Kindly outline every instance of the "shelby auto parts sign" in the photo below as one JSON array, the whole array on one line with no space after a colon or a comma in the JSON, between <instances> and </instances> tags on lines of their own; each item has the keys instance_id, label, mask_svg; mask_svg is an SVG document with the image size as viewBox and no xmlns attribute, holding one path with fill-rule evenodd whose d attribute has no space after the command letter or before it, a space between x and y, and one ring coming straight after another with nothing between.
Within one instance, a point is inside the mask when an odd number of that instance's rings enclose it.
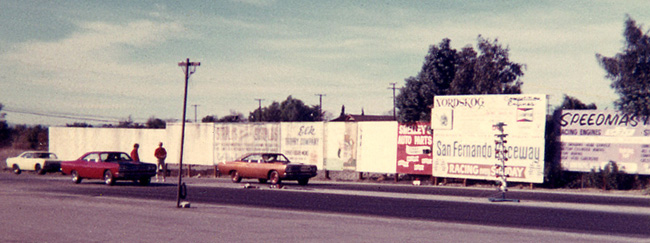
<instances>
[{"instance_id":1,"label":"shelby auto parts sign","mask_svg":"<svg viewBox=\"0 0 650 243\"><path fill-rule=\"evenodd\" d=\"M497 160L495 150L495 135L501 132L495 129L494 125L501 122L506 124L504 130L507 135L505 147L507 151L506 172L509 181L543 183L544 163L544 135L547 100L545 95L460 95L458 96L435 96L431 122L433 130L432 155L433 160L432 171L434 176L443 177L491 180L496 180Z\"/></svg>"},{"instance_id":2,"label":"shelby auto parts sign","mask_svg":"<svg viewBox=\"0 0 650 243\"><path fill-rule=\"evenodd\" d=\"M650 174L650 127L648 117L639 117L608 110L563 110L560 117L556 121L560 124L561 160L563 169L569 171L588 172L593 169L597 171L611 161L616 162L620 170L630 174Z\"/></svg>"}]
</instances>

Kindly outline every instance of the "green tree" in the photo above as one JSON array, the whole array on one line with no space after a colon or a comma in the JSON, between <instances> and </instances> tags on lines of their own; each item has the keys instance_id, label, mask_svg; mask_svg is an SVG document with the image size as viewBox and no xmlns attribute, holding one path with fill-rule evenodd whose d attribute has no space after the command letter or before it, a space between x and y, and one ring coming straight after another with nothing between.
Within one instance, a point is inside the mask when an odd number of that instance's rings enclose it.
<instances>
[{"instance_id":1,"label":"green tree","mask_svg":"<svg viewBox=\"0 0 650 243\"><path fill-rule=\"evenodd\" d=\"M13 142L12 146L17 149L34 150L48 150L48 128L40 125L34 126L20 125L16 125L13 130Z\"/></svg>"},{"instance_id":2,"label":"green tree","mask_svg":"<svg viewBox=\"0 0 650 243\"><path fill-rule=\"evenodd\" d=\"M209 115L201 119L201 122L206 123L213 123L217 122L218 118L216 115Z\"/></svg>"},{"instance_id":3,"label":"green tree","mask_svg":"<svg viewBox=\"0 0 650 243\"><path fill-rule=\"evenodd\" d=\"M75 122L71 124L66 124L66 127L93 127L92 125L84 122Z\"/></svg>"},{"instance_id":4,"label":"green tree","mask_svg":"<svg viewBox=\"0 0 650 243\"><path fill-rule=\"evenodd\" d=\"M3 106L0 102L0 147L5 147L11 145L11 129L4 118L4 113L1 112L3 107Z\"/></svg>"},{"instance_id":5,"label":"green tree","mask_svg":"<svg viewBox=\"0 0 650 243\"><path fill-rule=\"evenodd\" d=\"M624 34L625 40L625 44L622 52L617 54L613 57L606 57L598 53L596 57L601 65L607 73L606 77L612 80L611 86L620 97L613 104L622 112L639 116L646 116L650 115L650 36L642 31L642 27L637 25L636 21L629 16L626 17Z\"/></svg>"},{"instance_id":6,"label":"green tree","mask_svg":"<svg viewBox=\"0 0 650 243\"><path fill-rule=\"evenodd\" d=\"M147 121L145 125L147 128L162 129L166 128L166 122L158 118L152 117L150 117Z\"/></svg>"},{"instance_id":7,"label":"green tree","mask_svg":"<svg viewBox=\"0 0 650 243\"><path fill-rule=\"evenodd\" d=\"M583 102L576 98L565 94L564 97L563 103L560 105L559 109L563 109L584 110L593 110L597 109L597 108L596 104L592 103L587 105L583 103Z\"/></svg>"},{"instance_id":8,"label":"green tree","mask_svg":"<svg viewBox=\"0 0 650 243\"><path fill-rule=\"evenodd\" d=\"M431 46L421 70L417 76L405 79L406 83L397 96L398 120L403 122L424 121L430 121L430 112L434 95L486 94L516 94L521 93L521 82L520 78L524 75L523 70L525 66L509 60L509 49L502 46L497 40L491 41L479 36L477 46L480 53L476 52L471 46L464 47L460 52L451 48L449 39L443 39L440 44Z\"/></svg>"},{"instance_id":9,"label":"green tree","mask_svg":"<svg viewBox=\"0 0 650 243\"><path fill-rule=\"evenodd\" d=\"M545 180L544 182L545 186L554 188L565 186L578 179L577 175L575 173L565 172L561 165L561 142L558 141L561 134L561 126L559 122L563 109L580 110L590 109L594 110L598 108L594 103L586 104L574 97L565 94L561 105L555 109L551 117L546 120L545 139Z\"/></svg>"},{"instance_id":10,"label":"green tree","mask_svg":"<svg viewBox=\"0 0 650 243\"><path fill-rule=\"evenodd\" d=\"M225 116L217 120L216 122L225 123L232 123L245 122L246 120L243 114L231 110L230 113L230 115Z\"/></svg>"},{"instance_id":11,"label":"green tree","mask_svg":"<svg viewBox=\"0 0 650 243\"><path fill-rule=\"evenodd\" d=\"M320 108L318 105L314 106L307 106L300 99L295 99L291 96L288 96L286 100L280 103L274 101L272 104L267 107L259 108L249 114L249 121L256 122L256 121L277 122L306 121L318 121L322 120L322 114L320 114Z\"/></svg>"}]
</instances>

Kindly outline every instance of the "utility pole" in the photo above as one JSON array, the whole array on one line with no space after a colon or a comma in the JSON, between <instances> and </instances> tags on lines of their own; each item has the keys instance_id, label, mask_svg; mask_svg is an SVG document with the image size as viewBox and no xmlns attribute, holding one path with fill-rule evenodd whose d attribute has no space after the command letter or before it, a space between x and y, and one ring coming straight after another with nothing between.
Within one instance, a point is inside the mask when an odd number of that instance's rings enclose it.
<instances>
[{"instance_id":1,"label":"utility pole","mask_svg":"<svg viewBox=\"0 0 650 243\"><path fill-rule=\"evenodd\" d=\"M322 105L322 97L327 95L325 94L316 94L314 95L319 96L319 113L321 117L321 121L323 116Z\"/></svg>"},{"instance_id":2,"label":"utility pole","mask_svg":"<svg viewBox=\"0 0 650 243\"><path fill-rule=\"evenodd\" d=\"M394 120L397 120L396 115L396 89L399 89L397 88L396 87L396 83L391 83L389 84L393 86L388 88L388 89L392 89L393 93L393 116Z\"/></svg>"},{"instance_id":3,"label":"utility pole","mask_svg":"<svg viewBox=\"0 0 650 243\"><path fill-rule=\"evenodd\" d=\"M258 112L258 121L260 122L262 121L262 117L260 116L262 116L261 103L264 99L261 99L257 98L254 100L258 101L259 105Z\"/></svg>"},{"instance_id":4,"label":"utility pole","mask_svg":"<svg viewBox=\"0 0 650 243\"><path fill-rule=\"evenodd\" d=\"M201 106L197 104L193 104L195 105L191 105L194 107L195 113L195 123L199 122L197 120L197 106Z\"/></svg>"},{"instance_id":5,"label":"utility pole","mask_svg":"<svg viewBox=\"0 0 650 243\"><path fill-rule=\"evenodd\" d=\"M186 112L188 87L188 83L190 75L196 71L196 67L200 66L200 62L190 62L190 58L187 58L186 62L179 62L178 66L182 67L185 74L185 88L184 95L183 114L182 123L181 140L180 155L179 164L178 185L177 204L177 208L181 208L181 199L186 197L187 190L185 186L182 182L182 169L184 142L185 130L186 116Z\"/></svg>"}]
</instances>

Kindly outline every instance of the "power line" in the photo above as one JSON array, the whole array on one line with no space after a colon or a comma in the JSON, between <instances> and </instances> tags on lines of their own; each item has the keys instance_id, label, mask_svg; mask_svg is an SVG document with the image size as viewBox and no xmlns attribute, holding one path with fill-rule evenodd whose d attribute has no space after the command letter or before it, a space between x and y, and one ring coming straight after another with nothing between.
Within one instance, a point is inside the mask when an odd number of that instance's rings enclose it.
<instances>
[{"instance_id":1,"label":"power line","mask_svg":"<svg viewBox=\"0 0 650 243\"><path fill-rule=\"evenodd\" d=\"M14 113L25 114L46 117L51 117L67 119L80 120L92 121L103 122L119 122L125 119L122 118L108 117L77 114L54 113L38 112L34 111L22 110L15 109L3 107L3 111Z\"/></svg>"}]
</instances>

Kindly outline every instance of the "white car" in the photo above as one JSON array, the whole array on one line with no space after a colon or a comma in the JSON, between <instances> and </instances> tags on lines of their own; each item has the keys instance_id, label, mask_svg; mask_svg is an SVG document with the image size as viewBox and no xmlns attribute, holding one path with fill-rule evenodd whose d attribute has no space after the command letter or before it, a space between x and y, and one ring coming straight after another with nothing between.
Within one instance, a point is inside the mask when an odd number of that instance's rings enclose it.
<instances>
[{"instance_id":1,"label":"white car","mask_svg":"<svg viewBox=\"0 0 650 243\"><path fill-rule=\"evenodd\" d=\"M60 171L60 162L61 162L55 154L45 151L27 151L22 153L18 157L7 158L6 162L7 168L11 168L15 174L20 174L22 170L36 171L39 174L44 174L49 171L56 172Z\"/></svg>"}]
</instances>

